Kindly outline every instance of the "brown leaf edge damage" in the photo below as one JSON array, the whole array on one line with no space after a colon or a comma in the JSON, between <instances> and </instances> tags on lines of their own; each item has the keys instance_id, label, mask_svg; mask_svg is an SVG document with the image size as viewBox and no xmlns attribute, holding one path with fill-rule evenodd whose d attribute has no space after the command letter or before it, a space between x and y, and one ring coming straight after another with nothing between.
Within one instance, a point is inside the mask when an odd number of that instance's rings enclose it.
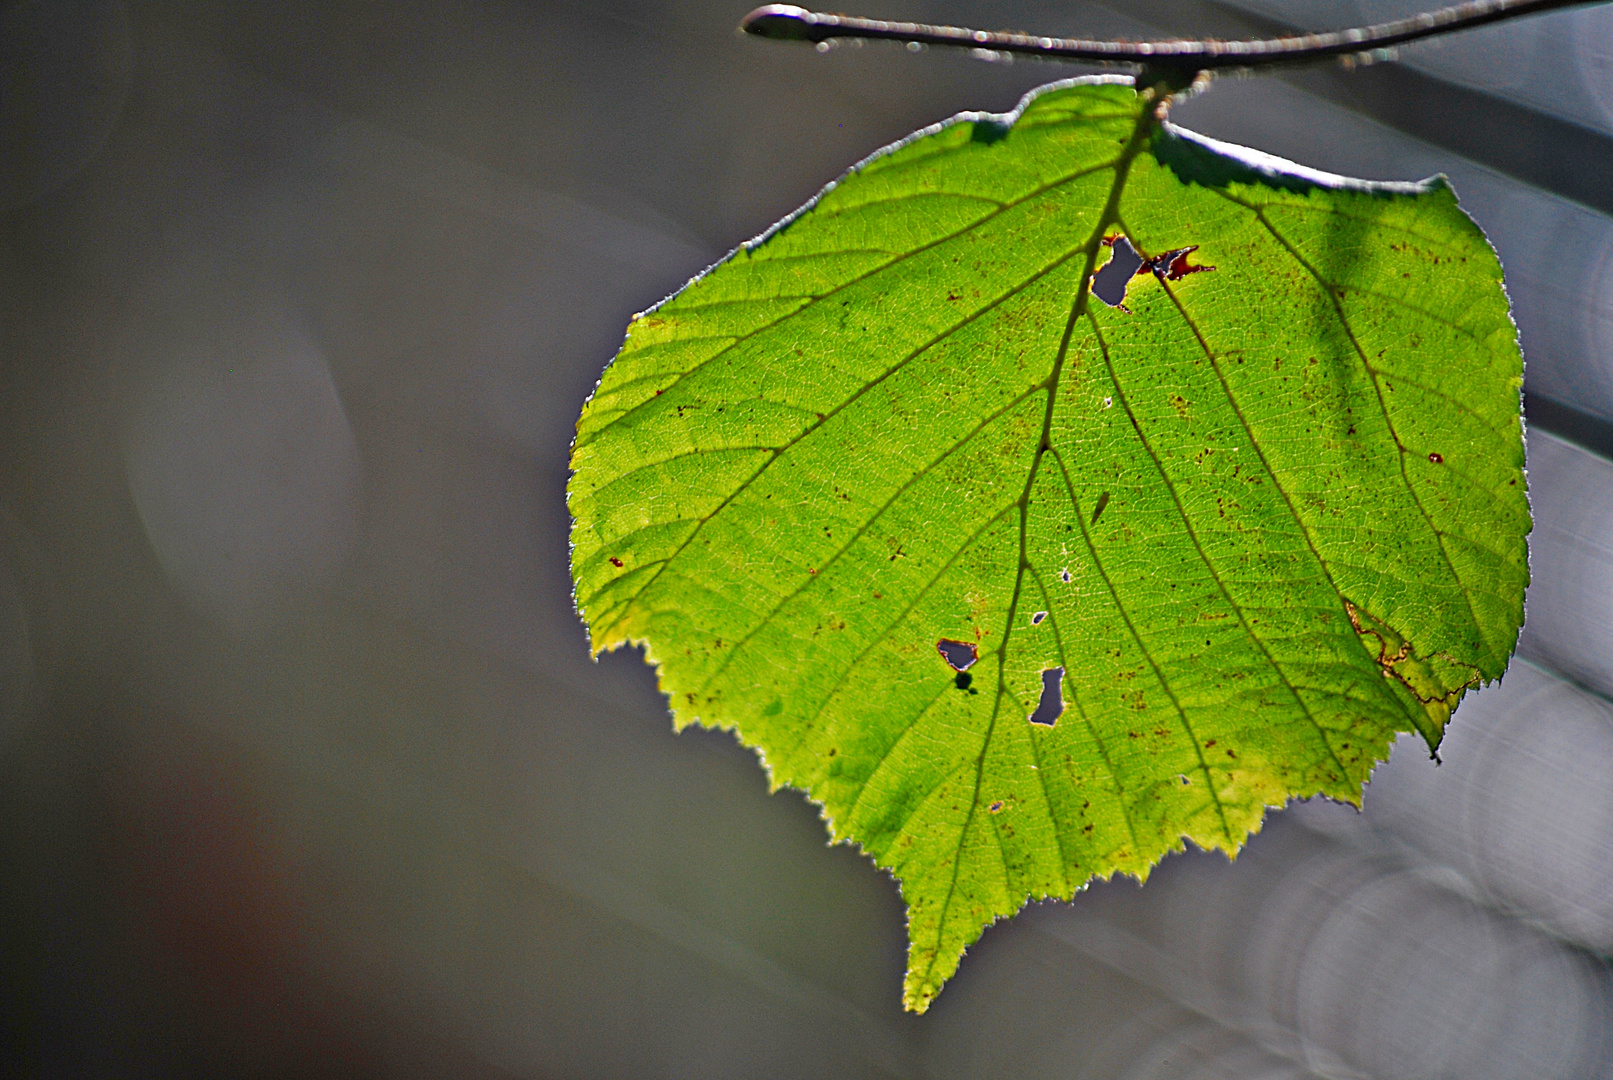
<instances>
[{"instance_id":1,"label":"brown leaf edge damage","mask_svg":"<svg viewBox=\"0 0 1613 1080\"><path fill-rule=\"evenodd\" d=\"M1372 652L1385 677L1397 682L1421 707L1422 716L1413 711L1412 721L1428 746L1431 755L1438 761L1437 750L1450 715L1466 692L1482 685L1483 679L1478 669L1460 662L1444 652L1421 656L1409 640L1346 598L1344 605L1352 624L1364 646Z\"/></svg>"}]
</instances>

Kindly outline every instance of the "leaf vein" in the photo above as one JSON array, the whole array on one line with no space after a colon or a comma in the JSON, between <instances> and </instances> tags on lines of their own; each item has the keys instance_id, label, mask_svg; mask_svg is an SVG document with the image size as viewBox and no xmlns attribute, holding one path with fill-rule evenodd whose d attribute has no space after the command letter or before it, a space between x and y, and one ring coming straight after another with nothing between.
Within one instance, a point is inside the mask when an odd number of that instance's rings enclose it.
<instances>
[{"instance_id":1,"label":"leaf vein","mask_svg":"<svg viewBox=\"0 0 1613 1080\"><path fill-rule=\"evenodd\" d=\"M806 309L913 257L963 236L1005 212L1062 186L1114 166L1112 161L1071 173L1030 192L985 215L961 229L902 253L895 259L845 281L829 291L815 297L808 304L735 337L730 344L681 374L667 389L697 374L711 363L731 349Z\"/></svg>"},{"instance_id":2,"label":"leaf vein","mask_svg":"<svg viewBox=\"0 0 1613 1080\"><path fill-rule=\"evenodd\" d=\"M1472 627L1483 641L1488 637L1479 618L1466 582L1458 571L1441 535L1412 481L1406 466L1406 456L1403 451L1400 457L1400 471L1407 490L1436 541L1454 580L1459 583L1459 589L1466 603ZM1370 363L1335 293L1328 289L1325 281L1320 273L1275 226L1259 209L1254 213L1265 228L1303 269L1314 278L1327 294L1341 325L1364 366L1370 371ZM1403 445L1378 381L1372 378L1384 419L1398 445Z\"/></svg>"},{"instance_id":3,"label":"leaf vein","mask_svg":"<svg viewBox=\"0 0 1613 1080\"><path fill-rule=\"evenodd\" d=\"M1119 776L1107 748L1080 699L1074 672L1063 642L1059 616L1048 589L1038 570L1033 566L1031 573L1047 605L1048 621L1054 633L1055 643L1064 671L1064 681L1069 684L1070 699L1098 750L1114 787L1118 808L1135 848L1139 846L1132 817ZM1054 823L1055 836L1059 835L1056 819ZM1048 803L1051 818L1052 803L1049 798ZM1040 757L1037 762L1040 777ZM1043 781L1044 798L1047 792Z\"/></svg>"},{"instance_id":4,"label":"leaf vein","mask_svg":"<svg viewBox=\"0 0 1613 1080\"><path fill-rule=\"evenodd\" d=\"M890 633L904 620L955 565L957 561L976 541L1014 509L1014 504L1010 503L966 539L941 568L913 597L907 606L882 632L874 637L844 669L833 686L803 728L803 735L819 719L844 686L847 679L875 648L886 641ZM887 749L869 773L869 780L878 771L891 750ZM858 787L858 793L847 813L854 812L867 781ZM791 747L791 751L800 744L798 739ZM899 739L892 742L892 748Z\"/></svg>"},{"instance_id":5,"label":"leaf vein","mask_svg":"<svg viewBox=\"0 0 1613 1080\"><path fill-rule=\"evenodd\" d=\"M868 519L858 526L851 535L818 569L818 575L806 577L794 590L787 594L732 648L722 664L702 685L697 692L704 693L713 681L724 673L731 662L783 607L798 597L816 581L822 580L827 570L856 545L872 526L878 521L916 484L924 480L935 467L968 444L985 429L1038 392L1039 387L1034 387L1009 401L921 468L917 468Z\"/></svg>"},{"instance_id":6,"label":"leaf vein","mask_svg":"<svg viewBox=\"0 0 1613 1080\"><path fill-rule=\"evenodd\" d=\"M668 564L679 556L701 529L753 483L760 475L794 446L825 425L828 421L902 369L911 361L963 327L971 324L1057 269L1074 256L1082 252L1084 248L1076 248L1061 255L994 300L919 346L874 379L870 380L779 449L727 495L717 507L699 519L695 530L667 560ZM643 584L634 596L640 595L655 583L660 571Z\"/></svg>"}]
</instances>

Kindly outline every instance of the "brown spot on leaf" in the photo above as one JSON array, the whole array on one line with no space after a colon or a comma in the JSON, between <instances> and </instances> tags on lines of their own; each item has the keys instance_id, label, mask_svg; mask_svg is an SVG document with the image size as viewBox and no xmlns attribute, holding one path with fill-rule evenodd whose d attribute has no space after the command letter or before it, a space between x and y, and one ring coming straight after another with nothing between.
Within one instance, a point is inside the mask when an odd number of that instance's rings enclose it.
<instances>
[{"instance_id":1,"label":"brown spot on leaf","mask_svg":"<svg viewBox=\"0 0 1613 1080\"><path fill-rule=\"evenodd\" d=\"M1176 281L1190 274L1207 271L1214 271L1216 267L1208 265L1190 265L1189 257L1199 248L1196 244L1188 247L1167 252L1146 261L1137 274L1142 274L1145 270L1153 273L1163 281Z\"/></svg>"}]
</instances>

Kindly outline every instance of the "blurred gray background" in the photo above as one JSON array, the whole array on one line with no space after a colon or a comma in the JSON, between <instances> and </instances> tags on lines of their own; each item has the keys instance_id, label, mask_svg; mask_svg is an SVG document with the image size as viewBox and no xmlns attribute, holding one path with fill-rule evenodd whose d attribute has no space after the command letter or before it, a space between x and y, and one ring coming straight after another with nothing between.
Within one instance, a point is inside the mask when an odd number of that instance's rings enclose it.
<instances>
[{"instance_id":1,"label":"blurred gray background","mask_svg":"<svg viewBox=\"0 0 1613 1080\"><path fill-rule=\"evenodd\" d=\"M1613 1064L1613 414L1613 9L1559 13L1405 51L1396 64L1221 83L1176 112L1180 123L1333 171L1398 180L1445 171L1503 256L1527 355L1534 579L1520 659L1458 712L1438 766L1406 740L1367 790L1366 812L1313 804L1278 813L1237 863L1196 853L1168 859L1146 889L1116 881L988 931L927 1017L899 1013L903 914L894 883L849 849L827 847L815 811L795 792L768 796L760 768L726 735L672 732L652 675L634 653L591 662L570 602L563 495L572 422L629 319L878 146L961 109L1008 109L1025 90L1073 69L880 48L814 51L736 37L742 2L6 0L0 3L0 1075L23 1077L1224 1077L1609 1078ZM1404 0L880 2L865 14L1119 36L1335 27L1418 9Z\"/></svg>"}]
</instances>

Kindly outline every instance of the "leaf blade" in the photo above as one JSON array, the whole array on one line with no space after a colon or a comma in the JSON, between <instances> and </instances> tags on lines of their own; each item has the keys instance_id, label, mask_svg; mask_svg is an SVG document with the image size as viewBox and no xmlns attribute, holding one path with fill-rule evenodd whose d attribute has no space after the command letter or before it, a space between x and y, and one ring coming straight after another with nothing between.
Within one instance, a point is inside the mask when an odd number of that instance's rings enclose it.
<instances>
[{"instance_id":1,"label":"leaf blade","mask_svg":"<svg viewBox=\"0 0 1613 1080\"><path fill-rule=\"evenodd\" d=\"M773 784L801 787L820 805L833 838L855 842L898 877L908 904L910 951L904 1002L922 1012L984 926L1037 897L1067 897L1096 875L1138 874L1185 839L1231 851L1292 793L1352 799L1397 730L1421 730L1432 745L1465 687L1499 675L1516 635L1527 572L1517 349L1494 255L1443 184L1353 187L1243 159L1175 130L1150 133L1145 99L1113 80L1046 88L1014 119L961 117L867 160L808 207L637 321L579 421L569 490L577 597L596 651L644 640L680 726L693 721L732 729L761 752ZM1123 309L1089 302L1086 288L1111 222L1146 254L1187 249L1212 273L1134 277ZM979 659L961 674L935 649L938 638L976 644ZM1064 712L1033 723L1051 671ZM1467 361L1444 372L1428 356Z\"/></svg>"}]
</instances>

